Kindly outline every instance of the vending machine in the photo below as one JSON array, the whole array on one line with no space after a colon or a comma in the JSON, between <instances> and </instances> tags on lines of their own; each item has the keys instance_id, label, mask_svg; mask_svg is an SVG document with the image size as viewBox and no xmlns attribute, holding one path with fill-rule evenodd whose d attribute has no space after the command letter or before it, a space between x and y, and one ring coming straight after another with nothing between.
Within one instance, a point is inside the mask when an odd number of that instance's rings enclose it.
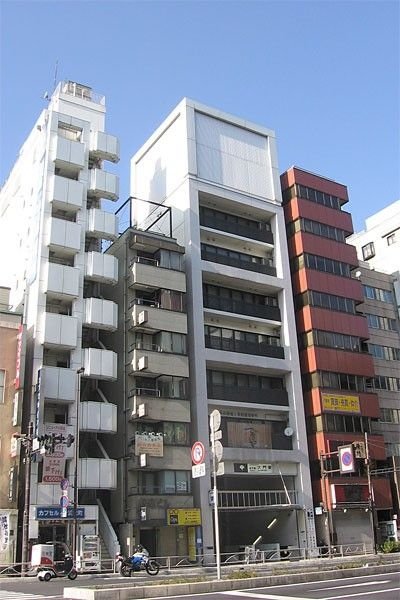
<instances>
[{"instance_id":1,"label":"vending machine","mask_svg":"<svg viewBox=\"0 0 400 600\"><path fill-rule=\"evenodd\" d=\"M98 535L79 535L79 543L77 561L77 570L81 573L86 572L101 571L100 541L100 539Z\"/></svg>"}]
</instances>

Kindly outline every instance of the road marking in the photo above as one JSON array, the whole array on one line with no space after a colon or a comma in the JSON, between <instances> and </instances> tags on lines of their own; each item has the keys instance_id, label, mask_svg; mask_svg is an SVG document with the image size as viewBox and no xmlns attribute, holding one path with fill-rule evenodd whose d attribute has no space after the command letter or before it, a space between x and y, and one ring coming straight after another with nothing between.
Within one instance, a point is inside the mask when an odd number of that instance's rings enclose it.
<instances>
[{"instance_id":1,"label":"road marking","mask_svg":"<svg viewBox=\"0 0 400 600\"><path fill-rule=\"evenodd\" d=\"M221 592L219 593L221 594L239 596L250 598L256 598L266 600L308 600L304 596L300 598L300 597L285 596L279 595L272 595L267 592L266 594L258 594L250 592L233 591ZM328 600L327 598L323 600Z\"/></svg>"},{"instance_id":2,"label":"road marking","mask_svg":"<svg viewBox=\"0 0 400 600\"><path fill-rule=\"evenodd\" d=\"M383 581L373 581L361 583L352 584L339 586L329 587L317 588L313 588L309 591L315 592L313 591L324 591L338 589L343 589L349 587L353 587L351 588L365 586L379 585L389 583L392 581L390 580L385 580Z\"/></svg>"},{"instance_id":3,"label":"road marking","mask_svg":"<svg viewBox=\"0 0 400 600\"><path fill-rule=\"evenodd\" d=\"M49 600L49 598L58 598L61 596L54 596L50 597L42 594L36 594L17 592L6 590L0 590L0 600L45 600L43 599Z\"/></svg>"},{"instance_id":4,"label":"road marking","mask_svg":"<svg viewBox=\"0 0 400 600\"><path fill-rule=\"evenodd\" d=\"M387 589L368 592L359 593L353 594L348 594L339 596L327 597L322 600L336 600L339 598L349 598L358 596L362 596L364 597L367 595L381 594L383 590L383 592L385 592L400 591L400 587L396 587L396 588Z\"/></svg>"}]
</instances>

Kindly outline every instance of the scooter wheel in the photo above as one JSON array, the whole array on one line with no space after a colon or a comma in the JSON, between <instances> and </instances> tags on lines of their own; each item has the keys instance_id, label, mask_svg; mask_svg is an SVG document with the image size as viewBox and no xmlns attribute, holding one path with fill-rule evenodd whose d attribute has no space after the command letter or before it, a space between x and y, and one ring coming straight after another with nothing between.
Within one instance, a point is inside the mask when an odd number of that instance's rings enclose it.
<instances>
[{"instance_id":1,"label":"scooter wheel","mask_svg":"<svg viewBox=\"0 0 400 600\"><path fill-rule=\"evenodd\" d=\"M48 582L49 581L50 581L52 577L50 572L45 572L43 576L44 581Z\"/></svg>"},{"instance_id":2,"label":"scooter wheel","mask_svg":"<svg viewBox=\"0 0 400 600\"><path fill-rule=\"evenodd\" d=\"M70 580L74 580L76 579L78 574L76 570L74 568L73 571L72 569L68 575L68 577Z\"/></svg>"}]
</instances>

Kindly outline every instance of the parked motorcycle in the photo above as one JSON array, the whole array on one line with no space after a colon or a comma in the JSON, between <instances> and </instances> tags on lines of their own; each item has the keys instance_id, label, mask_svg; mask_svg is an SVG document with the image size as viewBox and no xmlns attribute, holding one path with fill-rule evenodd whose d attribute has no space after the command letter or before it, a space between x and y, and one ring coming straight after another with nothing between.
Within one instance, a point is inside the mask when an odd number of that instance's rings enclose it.
<instances>
[{"instance_id":1,"label":"parked motorcycle","mask_svg":"<svg viewBox=\"0 0 400 600\"><path fill-rule=\"evenodd\" d=\"M116 560L117 568L120 574L125 577L131 577L132 572L144 570L153 577L159 573L160 566L156 560L149 557L149 552L142 546L140 545L135 548L135 553L126 559L122 554L118 553L115 560Z\"/></svg>"}]
</instances>

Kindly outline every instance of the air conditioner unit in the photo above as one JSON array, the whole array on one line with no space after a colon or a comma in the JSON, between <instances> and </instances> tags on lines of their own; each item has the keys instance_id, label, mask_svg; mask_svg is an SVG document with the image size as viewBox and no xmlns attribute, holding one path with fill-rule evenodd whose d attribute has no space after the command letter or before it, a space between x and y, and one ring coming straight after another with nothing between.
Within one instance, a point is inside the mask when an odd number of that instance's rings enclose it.
<instances>
[{"instance_id":1,"label":"air conditioner unit","mask_svg":"<svg viewBox=\"0 0 400 600\"><path fill-rule=\"evenodd\" d=\"M147 356L143 356L141 357L140 357L137 364L137 368L139 371L144 370L148 368L148 358Z\"/></svg>"}]
</instances>

